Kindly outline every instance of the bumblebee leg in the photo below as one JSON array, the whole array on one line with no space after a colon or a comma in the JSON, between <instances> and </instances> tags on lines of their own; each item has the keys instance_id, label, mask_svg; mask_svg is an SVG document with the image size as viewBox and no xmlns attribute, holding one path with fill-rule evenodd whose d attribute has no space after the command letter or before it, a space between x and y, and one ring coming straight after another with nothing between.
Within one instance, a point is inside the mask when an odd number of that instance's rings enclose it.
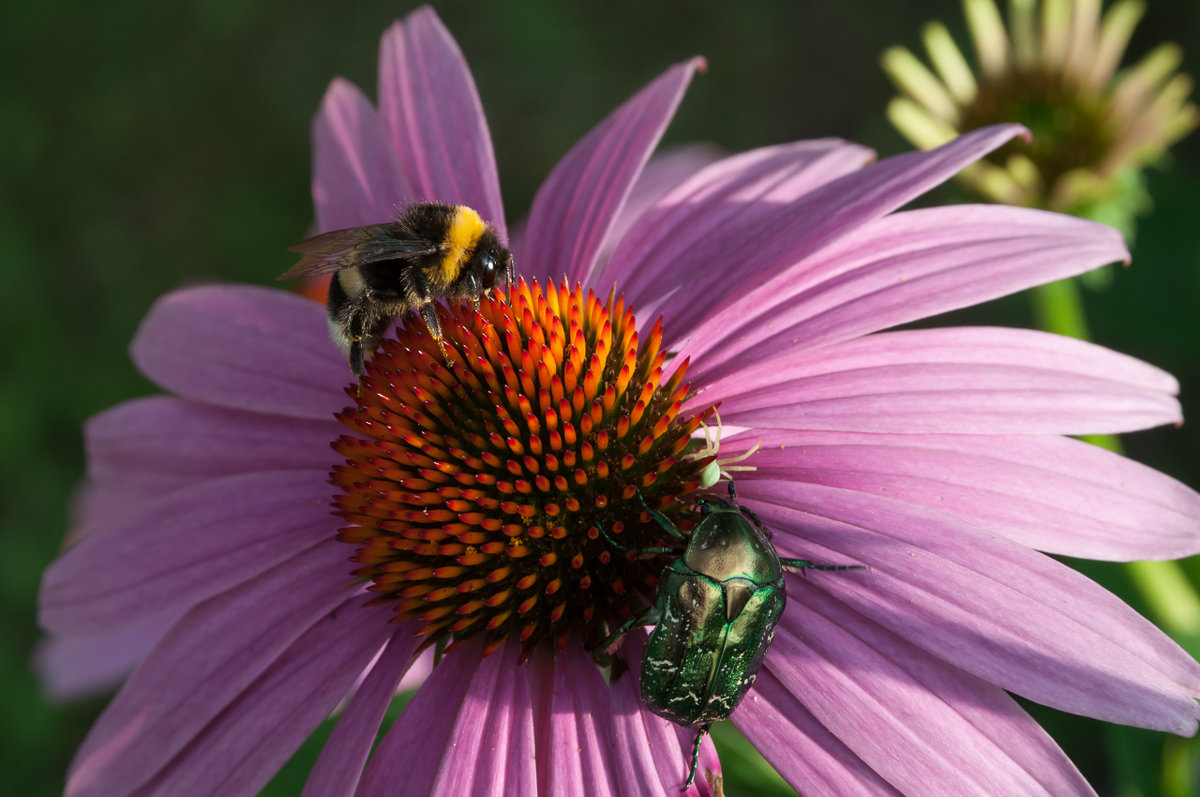
<instances>
[{"instance_id":1,"label":"bumblebee leg","mask_svg":"<svg viewBox=\"0 0 1200 797\"><path fill-rule=\"evenodd\" d=\"M680 790L681 792L685 791L691 786L694 781L697 769L699 752L703 738L709 732L710 724L706 724L699 728L692 752L688 778Z\"/></svg>"},{"instance_id":2,"label":"bumblebee leg","mask_svg":"<svg viewBox=\"0 0 1200 797\"><path fill-rule=\"evenodd\" d=\"M451 363L452 361L444 341L436 311L436 304L431 301L421 305L421 314L427 326L429 333L436 343L444 359Z\"/></svg>"},{"instance_id":3,"label":"bumblebee leg","mask_svg":"<svg viewBox=\"0 0 1200 797\"><path fill-rule=\"evenodd\" d=\"M351 369L356 376L361 381L364 371L364 357L361 337L355 336L351 338L349 357Z\"/></svg>"},{"instance_id":4,"label":"bumblebee leg","mask_svg":"<svg viewBox=\"0 0 1200 797\"><path fill-rule=\"evenodd\" d=\"M475 313L478 314L481 308L481 300L484 290L478 278L475 274L471 273L466 278L467 284L465 289L466 293L471 299Z\"/></svg>"},{"instance_id":5,"label":"bumblebee leg","mask_svg":"<svg viewBox=\"0 0 1200 797\"><path fill-rule=\"evenodd\" d=\"M349 360L351 369L357 380L357 397L361 399L362 391L362 385L364 373L363 318L360 313L355 312L350 316L347 328L349 343Z\"/></svg>"}]
</instances>

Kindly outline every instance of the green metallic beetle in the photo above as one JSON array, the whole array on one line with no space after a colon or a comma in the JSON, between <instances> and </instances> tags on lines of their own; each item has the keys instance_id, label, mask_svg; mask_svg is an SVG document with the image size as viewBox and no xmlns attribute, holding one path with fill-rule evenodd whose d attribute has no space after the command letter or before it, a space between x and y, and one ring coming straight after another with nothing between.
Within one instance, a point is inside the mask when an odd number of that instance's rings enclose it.
<instances>
[{"instance_id":1,"label":"green metallic beetle","mask_svg":"<svg viewBox=\"0 0 1200 797\"><path fill-rule=\"evenodd\" d=\"M607 651L632 627L657 621L643 652L640 673L642 700L651 711L682 726L698 728L684 791L694 782L701 742L713 722L728 718L751 687L761 666L786 602L783 568L831 570L864 569L862 565L819 565L806 560L779 558L770 540L770 534L750 509L737 504L733 482L729 483L729 500L703 497L697 502L704 519L687 535L660 513L645 506L650 515L667 534L685 546L677 559L664 569L654 603L622 625L598 646L598 651ZM679 553L679 548L659 547L628 549L603 534L615 548L640 555Z\"/></svg>"}]
</instances>

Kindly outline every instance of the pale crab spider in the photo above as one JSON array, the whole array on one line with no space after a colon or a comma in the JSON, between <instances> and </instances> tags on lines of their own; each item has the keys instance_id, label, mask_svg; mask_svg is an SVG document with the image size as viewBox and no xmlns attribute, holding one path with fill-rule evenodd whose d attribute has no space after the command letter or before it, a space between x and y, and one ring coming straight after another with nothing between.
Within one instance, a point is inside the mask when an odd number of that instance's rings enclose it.
<instances>
[{"instance_id":1,"label":"pale crab spider","mask_svg":"<svg viewBox=\"0 0 1200 797\"><path fill-rule=\"evenodd\" d=\"M761 437L752 448L735 457L724 459L715 459L703 468L699 477L699 489L708 489L722 480L732 481L731 471L753 471L758 468L751 466L744 466L734 464L746 460L761 447ZM691 453L689 457L694 460L718 455L722 428L719 412L714 408L713 412L716 420L715 435L710 435L710 427L702 421L701 425L705 440L704 447Z\"/></svg>"}]
</instances>

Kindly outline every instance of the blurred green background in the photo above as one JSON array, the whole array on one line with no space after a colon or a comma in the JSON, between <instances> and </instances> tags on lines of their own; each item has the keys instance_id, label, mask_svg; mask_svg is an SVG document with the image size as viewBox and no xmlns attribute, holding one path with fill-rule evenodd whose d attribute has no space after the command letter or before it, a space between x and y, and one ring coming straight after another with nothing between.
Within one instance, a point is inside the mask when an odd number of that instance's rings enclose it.
<instances>
[{"instance_id":1,"label":"blurred green background","mask_svg":"<svg viewBox=\"0 0 1200 797\"><path fill-rule=\"evenodd\" d=\"M121 0L107 3L5 3L0 43L0 265L3 269L0 432L3 461L0 548L0 772L8 795L58 794L69 758L104 700L54 706L44 700L29 667L39 573L55 555L65 530L68 496L84 467L79 430L85 417L153 389L129 363L125 349L141 317L157 296L190 280L223 280L269 284L293 262L285 247L301 239L309 223L309 123L330 78L341 73L374 95L377 40L385 27L416 4L370 0L335 10L332 3L220 0L169 3ZM842 0L838 2L687 2L434 2L472 66L491 127L510 221L523 216L541 179L572 143L617 104L673 62L698 53L708 57L709 72L695 80L666 142L713 141L732 151L806 137L839 136L874 146L883 156L908 149L882 115L893 90L877 64L883 48L899 42L917 50L920 25L936 17L966 42L957 0ZM1123 438L1129 454L1197 487L1200 481L1200 134L1175 146L1173 161L1147 177L1156 208L1140 225L1131 269L1119 269L1110 290L1086 295L1095 340L1158 364L1180 377L1189 424ZM1119 795L1185 794L1199 761L1196 744L1035 710L1101 793ZM1177 40L1187 50L1184 71L1200 77L1200 7L1195 2L1153 2L1130 47L1135 57L1162 40ZM954 316L954 322L1030 325L1027 303L1019 296ZM1141 607L1119 567L1088 565L1086 571ZM271 793L294 793L299 787L285 774Z\"/></svg>"}]
</instances>

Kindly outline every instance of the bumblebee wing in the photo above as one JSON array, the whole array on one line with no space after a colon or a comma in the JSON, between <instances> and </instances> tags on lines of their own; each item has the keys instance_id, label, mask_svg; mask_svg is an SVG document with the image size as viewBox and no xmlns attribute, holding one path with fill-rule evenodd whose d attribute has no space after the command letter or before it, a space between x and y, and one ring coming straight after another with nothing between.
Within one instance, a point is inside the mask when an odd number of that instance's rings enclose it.
<instances>
[{"instance_id":1,"label":"bumblebee wing","mask_svg":"<svg viewBox=\"0 0 1200 797\"><path fill-rule=\"evenodd\" d=\"M426 240L396 239L389 234L389 225L374 225L334 231L318 235L288 249L305 256L277 279L287 280L326 274L379 261L401 259L440 252L437 243Z\"/></svg>"}]
</instances>

